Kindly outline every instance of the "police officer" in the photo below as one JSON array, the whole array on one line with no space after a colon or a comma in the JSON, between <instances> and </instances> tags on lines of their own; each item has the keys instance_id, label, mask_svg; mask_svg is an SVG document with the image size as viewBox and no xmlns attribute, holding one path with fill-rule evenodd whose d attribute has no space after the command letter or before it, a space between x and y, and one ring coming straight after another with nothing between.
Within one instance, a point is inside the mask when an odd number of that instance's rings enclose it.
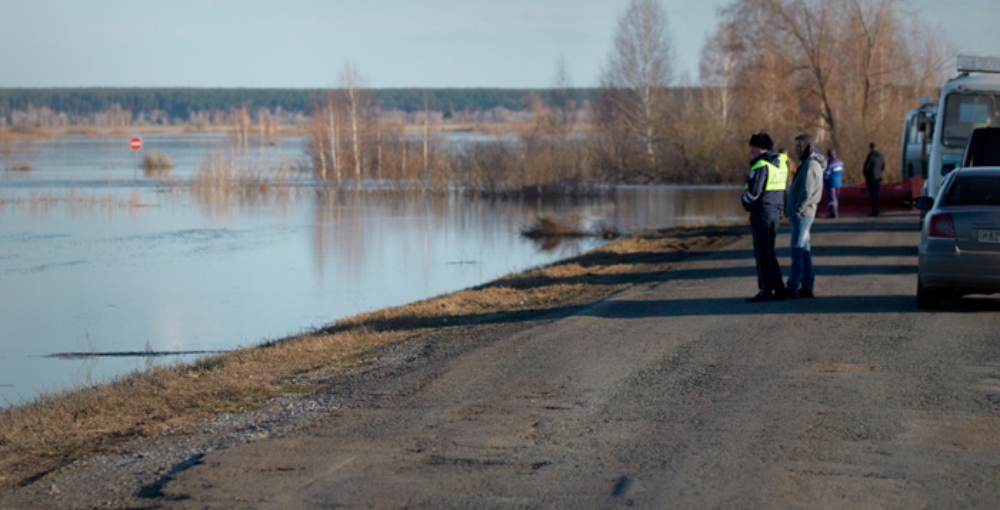
<instances>
[{"instance_id":1,"label":"police officer","mask_svg":"<svg viewBox=\"0 0 1000 510\"><path fill-rule=\"evenodd\" d=\"M758 294L746 301L757 302L784 300L786 296L783 279L775 251L776 232L780 219L788 177L788 164L773 152L773 141L767 133L761 132L751 136L749 144L752 157L751 166L742 200L743 207L749 214L758 280Z\"/></svg>"}]
</instances>

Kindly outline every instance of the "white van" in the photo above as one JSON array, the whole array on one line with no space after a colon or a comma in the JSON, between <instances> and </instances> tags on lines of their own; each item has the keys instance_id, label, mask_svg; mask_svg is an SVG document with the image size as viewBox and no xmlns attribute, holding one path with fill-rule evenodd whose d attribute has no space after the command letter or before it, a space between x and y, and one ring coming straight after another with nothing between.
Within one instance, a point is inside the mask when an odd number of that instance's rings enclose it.
<instances>
[{"instance_id":1,"label":"white van","mask_svg":"<svg viewBox=\"0 0 1000 510\"><path fill-rule=\"evenodd\" d=\"M972 130L978 127L1000 127L1000 56L959 55L957 61L960 74L943 85L940 92L937 108L937 116L931 140L927 174L923 195L935 197L945 176L961 164L963 153Z\"/></svg>"},{"instance_id":2,"label":"white van","mask_svg":"<svg viewBox=\"0 0 1000 510\"><path fill-rule=\"evenodd\" d=\"M929 158L930 142L936 117L937 107L931 103L931 99L923 95L920 99L921 106L907 112L904 123L901 147L901 175L904 180L915 177L927 178L927 163Z\"/></svg>"}]
</instances>

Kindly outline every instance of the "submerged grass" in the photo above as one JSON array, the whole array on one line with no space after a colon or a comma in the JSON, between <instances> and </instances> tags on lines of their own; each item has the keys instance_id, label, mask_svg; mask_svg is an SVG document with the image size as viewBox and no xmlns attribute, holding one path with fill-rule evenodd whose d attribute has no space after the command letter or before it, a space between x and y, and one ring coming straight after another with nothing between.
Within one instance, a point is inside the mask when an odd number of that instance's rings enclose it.
<instances>
[{"instance_id":1,"label":"submerged grass","mask_svg":"<svg viewBox=\"0 0 1000 510\"><path fill-rule=\"evenodd\" d=\"M41 397L32 403L0 411L0 488L25 485L73 461L112 451L134 438L180 429L218 413L246 411L267 404L267 396L315 391L319 387L307 382L363 364L369 353L386 345L422 338L449 328L475 327L480 324L503 321L591 302L650 274L664 271L669 263L683 257L686 252L726 243L740 235L741 229L724 225L683 228L647 233L617 240L586 254L551 265L507 276L481 286L401 306L346 318L326 328L255 347L204 358L191 365L151 368L99 386Z\"/></svg>"},{"instance_id":2,"label":"submerged grass","mask_svg":"<svg viewBox=\"0 0 1000 510\"><path fill-rule=\"evenodd\" d=\"M600 237L606 239L613 239L618 237L622 234L615 227L603 224L599 224L588 228L579 226L580 221L570 222L563 221L550 216L540 216L532 223L521 228L520 232L522 236L532 239L586 237Z\"/></svg>"},{"instance_id":3,"label":"submerged grass","mask_svg":"<svg viewBox=\"0 0 1000 510\"><path fill-rule=\"evenodd\" d=\"M134 192L128 196L107 192L97 192L72 188L68 191L60 194L34 191L27 194L8 196L0 196L0 213L4 207L11 207L24 214L39 215L51 214L55 209L60 208L72 215L102 211L109 211L122 209L131 210L148 206L139 194Z\"/></svg>"}]
</instances>

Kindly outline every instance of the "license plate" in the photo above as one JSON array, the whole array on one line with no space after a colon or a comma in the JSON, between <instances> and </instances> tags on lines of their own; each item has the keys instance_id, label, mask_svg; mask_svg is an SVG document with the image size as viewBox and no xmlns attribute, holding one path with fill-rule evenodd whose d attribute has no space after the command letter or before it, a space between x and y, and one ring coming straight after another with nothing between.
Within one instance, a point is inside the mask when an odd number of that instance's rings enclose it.
<instances>
[{"instance_id":1,"label":"license plate","mask_svg":"<svg viewBox=\"0 0 1000 510\"><path fill-rule=\"evenodd\" d=\"M978 241L981 243L1000 243L1000 230L978 230Z\"/></svg>"}]
</instances>

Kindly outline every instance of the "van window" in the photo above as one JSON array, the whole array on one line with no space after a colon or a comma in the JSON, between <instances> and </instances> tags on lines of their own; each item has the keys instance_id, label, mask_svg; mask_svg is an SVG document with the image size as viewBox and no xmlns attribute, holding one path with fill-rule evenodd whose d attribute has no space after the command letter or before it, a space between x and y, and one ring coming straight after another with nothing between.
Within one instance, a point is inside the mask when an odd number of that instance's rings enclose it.
<instances>
[{"instance_id":1,"label":"van window","mask_svg":"<svg viewBox=\"0 0 1000 510\"><path fill-rule=\"evenodd\" d=\"M979 127L1000 126L1000 98L997 94L955 93L947 96L945 103L944 116L944 126L942 134L942 141L945 146L956 148L964 148L972 130Z\"/></svg>"},{"instance_id":2,"label":"van window","mask_svg":"<svg viewBox=\"0 0 1000 510\"><path fill-rule=\"evenodd\" d=\"M970 136L963 159L963 166L967 167L982 166L1000 166L1000 128L980 128L973 131Z\"/></svg>"},{"instance_id":3,"label":"van window","mask_svg":"<svg viewBox=\"0 0 1000 510\"><path fill-rule=\"evenodd\" d=\"M943 198L942 206L1000 206L1000 175L964 175L958 174L954 179Z\"/></svg>"}]
</instances>

